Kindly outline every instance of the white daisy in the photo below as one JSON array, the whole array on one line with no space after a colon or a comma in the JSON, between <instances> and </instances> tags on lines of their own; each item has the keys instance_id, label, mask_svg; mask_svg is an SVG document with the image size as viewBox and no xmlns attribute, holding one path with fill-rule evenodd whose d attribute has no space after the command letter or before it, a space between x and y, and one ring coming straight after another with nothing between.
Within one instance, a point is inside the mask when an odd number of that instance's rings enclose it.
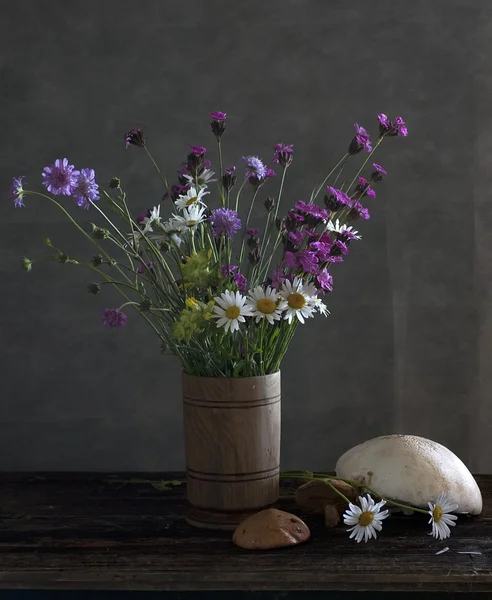
<instances>
[{"instance_id":1,"label":"white daisy","mask_svg":"<svg viewBox=\"0 0 492 600\"><path fill-rule=\"evenodd\" d=\"M434 503L429 502L429 513L431 517L428 523L432 523L432 528L431 535L437 539L443 540L449 537L451 533L449 526L455 526L457 517L455 514L449 514L458 509L458 505L452 501L447 493L441 493Z\"/></svg>"},{"instance_id":2,"label":"white daisy","mask_svg":"<svg viewBox=\"0 0 492 600\"><path fill-rule=\"evenodd\" d=\"M304 325L305 319L313 316L314 308L314 298L316 295L316 289L313 284L304 285L303 280L296 277L292 283L288 280L284 281L280 290L280 296L286 301L282 308L286 310L284 317L290 324L295 317Z\"/></svg>"},{"instance_id":3,"label":"white daisy","mask_svg":"<svg viewBox=\"0 0 492 600\"><path fill-rule=\"evenodd\" d=\"M345 224L340 224L339 218L333 223L332 221L328 221L327 227L329 231L342 234L345 232L349 232L354 236L353 239L360 240L361 236L358 235L358 231L354 230L352 226L348 226Z\"/></svg>"},{"instance_id":4,"label":"white daisy","mask_svg":"<svg viewBox=\"0 0 492 600\"><path fill-rule=\"evenodd\" d=\"M205 215L206 207L195 203L188 208L184 208L181 216L173 214L173 219L175 224L179 226L187 227L192 229L205 220Z\"/></svg>"},{"instance_id":5,"label":"white daisy","mask_svg":"<svg viewBox=\"0 0 492 600\"><path fill-rule=\"evenodd\" d=\"M313 298L314 306L318 312L324 316L329 316L330 312L325 304L324 304L320 298L316 297Z\"/></svg>"},{"instance_id":6,"label":"white daisy","mask_svg":"<svg viewBox=\"0 0 492 600\"><path fill-rule=\"evenodd\" d=\"M189 182L193 184L197 181L198 184L202 185L217 181L217 179L212 177L216 174L212 170L208 169L204 169L203 172L199 174L196 181L193 176L188 174L184 174L184 176Z\"/></svg>"},{"instance_id":7,"label":"white daisy","mask_svg":"<svg viewBox=\"0 0 492 600\"><path fill-rule=\"evenodd\" d=\"M202 200L203 196L210 193L204 187L198 190L194 187L190 187L186 194L179 196L175 203L176 208L182 210L196 204L200 204L204 205Z\"/></svg>"},{"instance_id":8,"label":"white daisy","mask_svg":"<svg viewBox=\"0 0 492 600\"><path fill-rule=\"evenodd\" d=\"M144 226L143 233L152 232L153 230L153 226L159 225L161 220L160 213L160 205L153 208L149 216L144 218L143 222Z\"/></svg>"},{"instance_id":9,"label":"white daisy","mask_svg":"<svg viewBox=\"0 0 492 600\"><path fill-rule=\"evenodd\" d=\"M261 286L257 286L253 290L249 292L249 296L246 303L251 307L257 323L262 319L266 319L271 324L281 319L281 314L287 305L285 301L279 302L279 295L277 290L273 289L269 286L264 290Z\"/></svg>"},{"instance_id":10,"label":"white daisy","mask_svg":"<svg viewBox=\"0 0 492 600\"><path fill-rule=\"evenodd\" d=\"M343 516L345 524L351 527L347 530L351 532L350 539L355 538L356 543L360 543L364 538L365 543L372 538L376 539L377 535L377 531L381 531L382 527L382 521L390 515L388 510L380 511L386 502L382 500L376 504L371 496L367 493L366 497L361 496L359 500L361 505L360 507L349 502L349 509L345 512Z\"/></svg>"},{"instance_id":11,"label":"white daisy","mask_svg":"<svg viewBox=\"0 0 492 600\"><path fill-rule=\"evenodd\" d=\"M235 292L227 290L218 297L214 298L216 304L213 308L214 313L213 317L218 319L217 325L220 327L224 326L225 331L229 331L233 332L239 329L239 322L245 322L245 316L252 316L252 307L246 304L246 298L239 292Z\"/></svg>"}]
</instances>

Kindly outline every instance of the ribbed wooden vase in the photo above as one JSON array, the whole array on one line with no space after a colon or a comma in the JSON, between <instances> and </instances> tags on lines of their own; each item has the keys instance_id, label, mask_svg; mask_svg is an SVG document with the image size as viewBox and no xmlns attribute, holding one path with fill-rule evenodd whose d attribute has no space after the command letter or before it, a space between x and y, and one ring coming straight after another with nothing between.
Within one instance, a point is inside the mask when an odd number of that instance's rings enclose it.
<instances>
[{"instance_id":1,"label":"ribbed wooden vase","mask_svg":"<svg viewBox=\"0 0 492 600\"><path fill-rule=\"evenodd\" d=\"M247 516L274 504L278 500L279 486L281 394L280 371L271 375L243 378L216 378L191 376L184 373L182 382L183 390L184 421L187 473L187 498L191 507L186 517L188 523L198 527L211 529L232 530Z\"/></svg>"}]
</instances>

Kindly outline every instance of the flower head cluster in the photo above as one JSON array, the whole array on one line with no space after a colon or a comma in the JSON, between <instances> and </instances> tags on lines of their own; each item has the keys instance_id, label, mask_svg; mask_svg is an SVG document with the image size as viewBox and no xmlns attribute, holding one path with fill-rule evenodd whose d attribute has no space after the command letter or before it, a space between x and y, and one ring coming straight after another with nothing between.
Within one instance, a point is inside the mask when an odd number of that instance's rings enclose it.
<instances>
[{"instance_id":1,"label":"flower head cluster","mask_svg":"<svg viewBox=\"0 0 492 600\"><path fill-rule=\"evenodd\" d=\"M379 132L381 137L385 136L392 137L400 135L406 137L408 134L408 130L406 126L405 122L402 117L396 117L394 121L392 121L388 118L386 114L382 113L378 114L379 126Z\"/></svg>"},{"instance_id":2,"label":"flower head cluster","mask_svg":"<svg viewBox=\"0 0 492 600\"><path fill-rule=\"evenodd\" d=\"M237 214L237 212L231 209L225 208L219 208L214 210L209 218L212 228L213 235L217 238L224 236L228 239L231 239L241 228L241 221Z\"/></svg>"},{"instance_id":3,"label":"flower head cluster","mask_svg":"<svg viewBox=\"0 0 492 600\"><path fill-rule=\"evenodd\" d=\"M258 186L264 184L269 179L275 176L275 170L266 167L261 159L255 156L243 156L242 159L246 163L245 178L254 186Z\"/></svg>"},{"instance_id":4,"label":"flower head cluster","mask_svg":"<svg viewBox=\"0 0 492 600\"><path fill-rule=\"evenodd\" d=\"M99 188L95 180L95 171L92 169L85 168L80 171L78 176L76 185L73 190L72 196L78 206L85 209L89 209L91 202L99 200Z\"/></svg>"},{"instance_id":5,"label":"flower head cluster","mask_svg":"<svg viewBox=\"0 0 492 600\"><path fill-rule=\"evenodd\" d=\"M102 318L103 324L105 326L113 328L122 327L126 325L127 315L118 308L104 310Z\"/></svg>"},{"instance_id":6,"label":"flower head cluster","mask_svg":"<svg viewBox=\"0 0 492 600\"><path fill-rule=\"evenodd\" d=\"M372 147L370 137L367 131L361 126L356 123L354 125L356 133L349 146L348 153L349 155L353 155L358 153L364 150L368 152L372 152Z\"/></svg>"},{"instance_id":7,"label":"flower head cluster","mask_svg":"<svg viewBox=\"0 0 492 600\"><path fill-rule=\"evenodd\" d=\"M24 194L23 183L25 176L20 176L18 177L14 177L11 185L10 192L10 197L14 204L15 208L20 208L25 206L23 198Z\"/></svg>"},{"instance_id":8,"label":"flower head cluster","mask_svg":"<svg viewBox=\"0 0 492 600\"><path fill-rule=\"evenodd\" d=\"M67 158L56 159L54 163L44 168L42 175L43 183L49 192L55 195L63 195L70 196L74 191L78 183L78 177L80 173L73 165L69 163Z\"/></svg>"},{"instance_id":9,"label":"flower head cluster","mask_svg":"<svg viewBox=\"0 0 492 600\"><path fill-rule=\"evenodd\" d=\"M285 145L281 143L277 143L273 148L274 152L272 159L273 162L279 164L284 168L286 168L292 163L293 157L293 144L289 145Z\"/></svg>"}]
</instances>

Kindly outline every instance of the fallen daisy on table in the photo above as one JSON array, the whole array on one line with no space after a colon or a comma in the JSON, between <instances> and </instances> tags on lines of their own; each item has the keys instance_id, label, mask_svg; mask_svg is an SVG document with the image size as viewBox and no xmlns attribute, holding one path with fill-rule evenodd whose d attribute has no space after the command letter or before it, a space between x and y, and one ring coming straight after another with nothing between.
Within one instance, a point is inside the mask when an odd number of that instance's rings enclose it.
<instances>
[{"instance_id":1,"label":"fallen daisy on table","mask_svg":"<svg viewBox=\"0 0 492 600\"><path fill-rule=\"evenodd\" d=\"M365 542L372 538L377 539L377 531L381 531L382 527L382 521L390 515L388 510L381 511L381 508L387 503L383 499L376 504L370 495L366 495L366 497L360 496L360 507L349 502L349 509L345 512L343 516L345 524L351 526L347 531L351 532L350 539L354 538L358 544L364 539Z\"/></svg>"},{"instance_id":2,"label":"fallen daisy on table","mask_svg":"<svg viewBox=\"0 0 492 600\"><path fill-rule=\"evenodd\" d=\"M447 493L441 493L434 503L429 502L429 513L431 517L428 523L432 523L432 528L431 535L437 539L443 540L449 537L451 533L449 526L455 526L457 518L455 514L450 514L458 508L458 504L452 502Z\"/></svg>"}]
</instances>

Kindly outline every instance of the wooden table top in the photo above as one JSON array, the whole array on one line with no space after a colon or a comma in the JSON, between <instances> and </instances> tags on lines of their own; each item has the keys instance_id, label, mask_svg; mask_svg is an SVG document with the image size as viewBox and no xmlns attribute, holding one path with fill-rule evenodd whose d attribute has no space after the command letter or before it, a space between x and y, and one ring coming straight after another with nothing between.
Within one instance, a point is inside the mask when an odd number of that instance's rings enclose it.
<instances>
[{"instance_id":1,"label":"wooden table top","mask_svg":"<svg viewBox=\"0 0 492 600\"><path fill-rule=\"evenodd\" d=\"M280 507L298 513L311 528L311 540L294 548L258 552L246 551L233 545L230 533L199 530L185 524L184 484L168 490L158 490L149 481L183 479L183 474L170 473L108 476L104 474L71 473L45 474L0 474L0 590L155 590L180 592L234 590L261 591L261 598L268 598L267 592L284 592L283 599L298 591L362 591L428 593L449 592L492 592L492 475L476 476L484 497L484 513L478 517L461 517L450 538L440 543L427 534L430 528L424 515L394 516L386 521L377 541L358 544L349 539L344 526L326 530L321 520L296 512L292 497L292 482L283 481ZM140 483L129 477L145 479ZM447 552L437 555L446 546Z\"/></svg>"}]
</instances>

